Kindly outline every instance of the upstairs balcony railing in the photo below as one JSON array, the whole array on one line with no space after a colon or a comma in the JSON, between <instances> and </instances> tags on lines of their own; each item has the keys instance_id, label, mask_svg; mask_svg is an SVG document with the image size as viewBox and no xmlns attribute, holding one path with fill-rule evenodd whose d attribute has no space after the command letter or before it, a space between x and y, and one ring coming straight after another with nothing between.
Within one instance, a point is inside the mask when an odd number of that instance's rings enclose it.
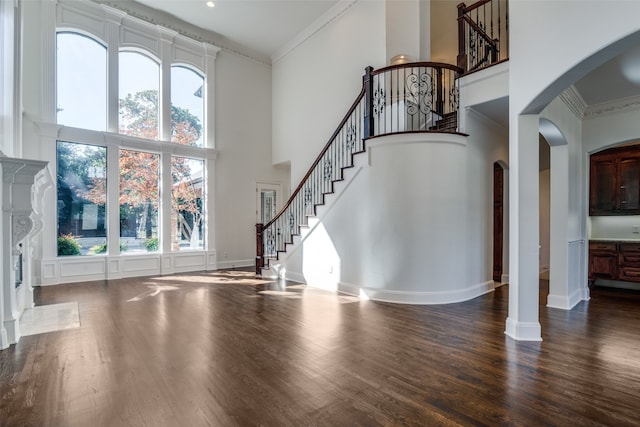
<instances>
[{"instance_id":1,"label":"upstairs balcony railing","mask_svg":"<svg viewBox=\"0 0 640 427\"><path fill-rule=\"evenodd\" d=\"M316 215L316 207L324 204L326 195L334 192L334 183L343 179L343 170L353 166L354 155L365 151L365 141L369 138L396 133L419 132L457 132L458 88L456 77L462 70L452 65L437 63L421 62L387 67L375 71L370 66L366 70L361 91L333 134L313 163L282 209L267 224L256 224L256 275L261 276L263 267L268 266L269 259L277 259L279 253L285 252L295 236L300 234L300 227L308 225L307 217Z\"/></svg>"},{"instance_id":2,"label":"upstairs balcony railing","mask_svg":"<svg viewBox=\"0 0 640 427\"><path fill-rule=\"evenodd\" d=\"M369 137L404 132L445 131L455 131L457 126L458 96L457 76L461 70L450 64L425 62L389 66L373 71L368 68L365 83L370 75L371 111L373 116L372 131Z\"/></svg>"},{"instance_id":3,"label":"upstairs balcony railing","mask_svg":"<svg viewBox=\"0 0 640 427\"><path fill-rule=\"evenodd\" d=\"M481 0L469 6L461 2L458 6L458 33L459 51L456 64L466 73L480 69L508 59L509 43L509 27L508 0Z\"/></svg>"}]
</instances>

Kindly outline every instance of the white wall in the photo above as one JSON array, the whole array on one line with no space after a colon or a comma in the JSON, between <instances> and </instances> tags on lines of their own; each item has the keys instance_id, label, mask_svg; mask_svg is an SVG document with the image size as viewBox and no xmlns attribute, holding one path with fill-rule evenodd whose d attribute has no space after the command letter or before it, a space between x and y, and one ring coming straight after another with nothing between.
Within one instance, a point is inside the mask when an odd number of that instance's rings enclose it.
<instances>
[{"instance_id":1,"label":"white wall","mask_svg":"<svg viewBox=\"0 0 640 427\"><path fill-rule=\"evenodd\" d=\"M293 48L286 49L274 58L272 87L273 93L273 164L291 161L291 183L295 186L304 175L332 134L360 91L365 67L370 66L377 68L385 65L385 1L358 1L332 20L328 18L325 27L318 23L319 31L313 33L299 44L292 43Z\"/></svg>"},{"instance_id":2,"label":"white wall","mask_svg":"<svg viewBox=\"0 0 640 427\"><path fill-rule=\"evenodd\" d=\"M560 98L556 98L541 114L539 130L547 141L540 142L550 144L550 189L549 258L550 280L547 305L556 308L570 309L583 299L588 299L588 291L586 279L586 223L585 184L584 177L585 171L582 150L582 124L580 119ZM541 215L540 221L542 233L543 220ZM542 212L543 205L542 200L539 205ZM541 199L543 191L542 185L540 189Z\"/></svg>"},{"instance_id":3,"label":"white wall","mask_svg":"<svg viewBox=\"0 0 640 427\"><path fill-rule=\"evenodd\" d=\"M497 161L504 165L508 165L508 129L491 120L472 109L467 109L464 117L466 132L470 135L467 139L467 151L464 166L460 167L466 170L465 195L466 202L465 213L466 235L465 240L466 262L465 266L467 283L477 283L492 279L493 265L493 165ZM504 197L504 234L503 253L508 253L508 209L508 194L505 190ZM509 273L508 260L503 260L503 276ZM505 170L505 182L508 182L508 170Z\"/></svg>"},{"instance_id":4,"label":"white wall","mask_svg":"<svg viewBox=\"0 0 640 427\"><path fill-rule=\"evenodd\" d=\"M633 0L577 2L567 1L512 0L509 4L511 88L510 99L516 112L522 112L528 105L533 113L542 109L563 90L600 64L633 46L637 46L640 36L637 32L640 28L637 17L640 12L640 2ZM634 34L614 47L602 50L613 42ZM537 61L545 66L532 66L532 61Z\"/></svg>"},{"instance_id":5,"label":"white wall","mask_svg":"<svg viewBox=\"0 0 640 427\"><path fill-rule=\"evenodd\" d=\"M509 315L506 324L506 334L516 339L542 340L537 301L538 289L538 222L538 170L534 147L538 140L539 119L538 114L567 87L602 63L640 42L639 25L635 17L640 11L640 3L633 1L599 2L581 2L579 7L572 1L550 1L514 0L509 3L510 50L509 101L511 189L510 208L512 212L510 237L511 281ZM584 243L575 238L570 250L584 255L572 263L570 255L564 268L582 272L583 268L579 263L585 260ZM570 199L570 207L576 205L584 206L584 192L578 195L565 193L564 197ZM568 159L576 158L570 143L563 155ZM566 168L577 169L581 177L582 166L569 161ZM568 235L580 226L570 221ZM538 61L545 66L531 66L532 61ZM568 213L568 221L575 216ZM572 198L580 201L575 203Z\"/></svg>"},{"instance_id":6,"label":"white wall","mask_svg":"<svg viewBox=\"0 0 640 427\"><path fill-rule=\"evenodd\" d=\"M506 159L506 131L481 118L478 122L478 132L474 141L469 137L435 134L408 134L374 138L368 141L369 155L358 155L356 169L330 198L339 200L319 210L319 222L298 246L291 249L278 268L286 270L286 277L305 281L312 285L325 287L332 283L341 290L358 295L363 294L372 299L404 303L430 304L462 301L492 290L492 195L493 161Z\"/></svg>"},{"instance_id":7,"label":"white wall","mask_svg":"<svg viewBox=\"0 0 640 427\"><path fill-rule=\"evenodd\" d=\"M271 166L271 68L225 51L219 53L216 62L216 142L219 153L216 163L216 244L218 265L225 267L244 265L252 265L255 261L256 182L267 182L282 183L284 196L288 196L289 180L289 172L287 168L278 168Z\"/></svg>"},{"instance_id":8,"label":"white wall","mask_svg":"<svg viewBox=\"0 0 640 427\"><path fill-rule=\"evenodd\" d=\"M16 156L20 154L16 152L14 145L15 134L14 123L16 119L14 112L15 106L13 101L17 95L14 84L16 77L14 72L17 61L15 48L16 41L15 34L18 27L17 12L16 6L14 1L4 1L0 3L0 152L7 156Z\"/></svg>"}]
</instances>

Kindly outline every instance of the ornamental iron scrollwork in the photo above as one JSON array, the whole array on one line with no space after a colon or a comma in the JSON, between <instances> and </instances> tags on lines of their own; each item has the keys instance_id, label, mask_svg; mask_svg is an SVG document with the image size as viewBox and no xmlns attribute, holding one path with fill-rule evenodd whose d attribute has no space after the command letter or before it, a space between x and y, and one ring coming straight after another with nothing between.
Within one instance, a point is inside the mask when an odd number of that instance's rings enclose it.
<instances>
[{"instance_id":1,"label":"ornamental iron scrollwork","mask_svg":"<svg viewBox=\"0 0 640 427\"><path fill-rule=\"evenodd\" d=\"M373 93L373 113L376 115L380 115L383 113L384 107L386 100L385 91L381 88L377 88Z\"/></svg>"},{"instance_id":2,"label":"ornamental iron scrollwork","mask_svg":"<svg viewBox=\"0 0 640 427\"><path fill-rule=\"evenodd\" d=\"M346 134L346 148L349 154L350 153L355 149L355 147L357 132L355 125L350 125L347 127Z\"/></svg>"},{"instance_id":3,"label":"ornamental iron scrollwork","mask_svg":"<svg viewBox=\"0 0 640 427\"><path fill-rule=\"evenodd\" d=\"M304 202L305 206L309 206L311 204L312 200L312 192L310 188L308 186L304 191Z\"/></svg>"},{"instance_id":4,"label":"ornamental iron scrollwork","mask_svg":"<svg viewBox=\"0 0 640 427\"><path fill-rule=\"evenodd\" d=\"M469 27L469 60L471 64L475 64L476 60L476 44L475 33L471 27Z\"/></svg>"},{"instance_id":5,"label":"ornamental iron scrollwork","mask_svg":"<svg viewBox=\"0 0 640 427\"><path fill-rule=\"evenodd\" d=\"M433 108L433 77L426 71L419 76L417 74L413 73L407 76L405 84L407 93L406 97L407 101L407 113L413 116L419 111L426 115L431 112Z\"/></svg>"},{"instance_id":6,"label":"ornamental iron scrollwork","mask_svg":"<svg viewBox=\"0 0 640 427\"><path fill-rule=\"evenodd\" d=\"M275 251L275 237L273 231L269 230L266 234L265 245L265 250L266 254L273 254Z\"/></svg>"},{"instance_id":7,"label":"ornamental iron scrollwork","mask_svg":"<svg viewBox=\"0 0 640 427\"><path fill-rule=\"evenodd\" d=\"M326 160L324 164L324 181L327 182L331 180L332 174L332 164L331 160Z\"/></svg>"},{"instance_id":8,"label":"ornamental iron scrollwork","mask_svg":"<svg viewBox=\"0 0 640 427\"><path fill-rule=\"evenodd\" d=\"M295 224L296 222L295 217L293 213L290 213L289 216L289 222L290 234L296 234L295 231Z\"/></svg>"},{"instance_id":9,"label":"ornamental iron scrollwork","mask_svg":"<svg viewBox=\"0 0 640 427\"><path fill-rule=\"evenodd\" d=\"M450 110L453 111L457 111L459 106L459 90L458 86L454 84L451 88L449 92L449 102Z\"/></svg>"},{"instance_id":10,"label":"ornamental iron scrollwork","mask_svg":"<svg viewBox=\"0 0 640 427\"><path fill-rule=\"evenodd\" d=\"M468 36L469 44L469 57L470 63L475 65L478 61L478 52L481 51L484 45L484 38L480 37L478 39L478 32L473 27L469 26L469 38ZM477 24L481 31L485 33L485 24L481 21L477 23Z\"/></svg>"}]
</instances>

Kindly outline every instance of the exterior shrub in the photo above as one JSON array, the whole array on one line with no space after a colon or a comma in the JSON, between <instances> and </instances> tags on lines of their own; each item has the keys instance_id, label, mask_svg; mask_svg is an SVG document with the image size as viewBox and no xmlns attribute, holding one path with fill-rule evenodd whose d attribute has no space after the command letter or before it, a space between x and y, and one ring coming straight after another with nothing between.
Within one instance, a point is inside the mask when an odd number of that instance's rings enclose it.
<instances>
[{"instance_id":1,"label":"exterior shrub","mask_svg":"<svg viewBox=\"0 0 640 427\"><path fill-rule=\"evenodd\" d=\"M81 255L80 245L71 233L66 235L62 235L57 238L57 252L58 256L64 256Z\"/></svg>"},{"instance_id":2,"label":"exterior shrub","mask_svg":"<svg viewBox=\"0 0 640 427\"><path fill-rule=\"evenodd\" d=\"M148 252L157 252L159 247L159 242L157 237L155 238L146 239L143 244L144 244L144 246Z\"/></svg>"}]
</instances>

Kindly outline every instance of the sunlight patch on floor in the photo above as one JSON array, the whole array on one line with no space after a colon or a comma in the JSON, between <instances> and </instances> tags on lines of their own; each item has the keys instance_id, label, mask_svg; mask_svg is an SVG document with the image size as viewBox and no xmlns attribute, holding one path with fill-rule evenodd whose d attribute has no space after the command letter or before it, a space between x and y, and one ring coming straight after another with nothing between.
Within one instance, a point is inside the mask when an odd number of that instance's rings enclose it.
<instances>
[{"instance_id":1,"label":"sunlight patch on floor","mask_svg":"<svg viewBox=\"0 0 640 427\"><path fill-rule=\"evenodd\" d=\"M22 336L27 336L56 331L80 327L79 310L77 302L64 303L38 306L25 310L20 320L20 330Z\"/></svg>"},{"instance_id":2,"label":"sunlight patch on floor","mask_svg":"<svg viewBox=\"0 0 640 427\"><path fill-rule=\"evenodd\" d=\"M226 271L224 272L213 273L206 275L176 275L153 277L153 280L194 283L207 284L229 284L248 285L253 286L261 284L270 283L270 281L255 278L255 273L243 271Z\"/></svg>"}]
</instances>

